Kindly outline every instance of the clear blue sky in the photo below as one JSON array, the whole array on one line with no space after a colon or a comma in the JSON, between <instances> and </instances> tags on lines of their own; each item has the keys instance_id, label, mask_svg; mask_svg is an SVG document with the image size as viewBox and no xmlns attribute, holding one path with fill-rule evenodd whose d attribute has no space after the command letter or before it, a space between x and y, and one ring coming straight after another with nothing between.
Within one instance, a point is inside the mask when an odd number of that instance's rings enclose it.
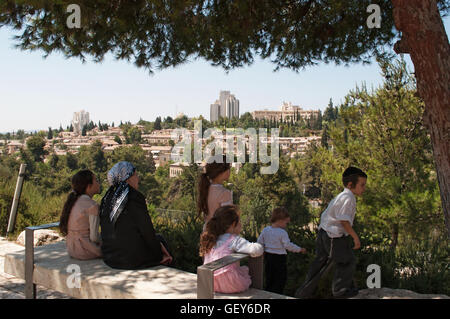
<instances>
[{"instance_id":1,"label":"clear blue sky","mask_svg":"<svg viewBox=\"0 0 450 319\"><path fill-rule=\"evenodd\" d=\"M10 29L0 28L0 132L10 132L22 129L29 131L69 125L74 112L84 109L89 112L93 121L111 122L130 121L135 124L140 118L152 121L157 117L175 116L177 110L190 117L202 115L209 120L209 106L218 98L220 90L230 90L240 101L240 114L259 109L278 109L285 100L306 109L325 109L331 97L336 105L343 101L344 96L357 85L365 82L368 88L379 86L382 81L379 68L376 63L366 66L355 64L348 67L322 64L296 73L287 69L273 72L274 65L267 61L257 61L252 66L234 70L226 74L223 69L213 67L208 63L201 60L157 72L150 76L145 69L138 69L133 64L108 58L100 65L89 60L83 65L79 59L66 59L59 54L52 54L46 59L42 58L42 52L21 51L13 47L14 42L12 38L15 33ZM448 34L450 27L450 19L446 18L444 22Z\"/></svg>"}]
</instances>

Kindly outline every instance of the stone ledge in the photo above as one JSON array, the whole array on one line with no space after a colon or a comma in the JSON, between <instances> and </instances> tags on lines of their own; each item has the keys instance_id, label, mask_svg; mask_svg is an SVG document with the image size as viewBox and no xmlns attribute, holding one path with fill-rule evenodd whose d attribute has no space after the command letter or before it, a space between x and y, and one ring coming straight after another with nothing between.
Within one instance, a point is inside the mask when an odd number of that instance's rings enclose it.
<instances>
[{"instance_id":1,"label":"stone ledge","mask_svg":"<svg viewBox=\"0 0 450 319\"><path fill-rule=\"evenodd\" d=\"M423 294L417 293L413 291L404 289L379 288L372 289L366 289L360 290L358 295L351 299L450 299L450 297L446 295L440 294Z\"/></svg>"},{"instance_id":2,"label":"stone ledge","mask_svg":"<svg viewBox=\"0 0 450 319\"><path fill-rule=\"evenodd\" d=\"M198 275L162 265L143 270L123 270L110 268L100 259L82 261L71 258L66 251L65 242L58 243L42 246L35 248L35 260L34 283L76 298L115 298L172 299L197 299L197 276ZM24 248L20 251L7 254L5 258L5 272L18 278L24 278ZM230 299L235 298L256 298L267 299L290 298L290 297L271 293L266 291L251 288L245 292L238 294L216 294L216 298ZM72 264L79 265L81 273L81 289L68 287L67 282L72 273L67 272L67 267Z\"/></svg>"}]
</instances>

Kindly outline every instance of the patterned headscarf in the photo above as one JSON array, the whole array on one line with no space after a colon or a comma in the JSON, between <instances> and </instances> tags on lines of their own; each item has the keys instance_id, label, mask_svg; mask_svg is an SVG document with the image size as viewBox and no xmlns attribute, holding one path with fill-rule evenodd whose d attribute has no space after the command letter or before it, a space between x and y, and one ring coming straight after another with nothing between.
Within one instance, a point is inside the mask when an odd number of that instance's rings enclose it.
<instances>
[{"instance_id":1,"label":"patterned headscarf","mask_svg":"<svg viewBox=\"0 0 450 319\"><path fill-rule=\"evenodd\" d=\"M128 198L129 188L130 187L126 181L133 175L136 169L131 163L125 161L121 161L114 165L108 173L107 176L108 183L112 186L114 193L112 196L109 209L110 209L110 221L114 224L123 210Z\"/></svg>"}]
</instances>

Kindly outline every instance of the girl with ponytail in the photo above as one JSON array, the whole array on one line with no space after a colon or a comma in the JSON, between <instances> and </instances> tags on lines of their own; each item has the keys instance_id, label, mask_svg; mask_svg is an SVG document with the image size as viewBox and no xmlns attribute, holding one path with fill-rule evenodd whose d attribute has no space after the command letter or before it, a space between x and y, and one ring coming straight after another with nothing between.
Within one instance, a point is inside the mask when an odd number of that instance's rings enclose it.
<instances>
[{"instance_id":1,"label":"girl with ponytail","mask_svg":"<svg viewBox=\"0 0 450 319\"><path fill-rule=\"evenodd\" d=\"M100 186L96 177L90 170L81 170L72 177L72 191L68 196L63 208L60 220L60 231L66 238L66 244L69 255L74 258L82 260L98 258L101 256L99 229L99 205L91 198L100 192Z\"/></svg>"},{"instance_id":2,"label":"girl with ponytail","mask_svg":"<svg viewBox=\"0 0 450 319\"><path fill-rule=\"evenodd\" d=\"M223 182L229 179L231 166L230 163L226 163L226 156L223 156L221 162L215 161L206 164L204 171L199 177L198 190L197 211L200 217L202 213L206 224L212 216L216 209L222 206L233 204L232 192L223 186Z\"/></svg>"},{"instance_id":3,"label":"girl with ponytail","mask_svg":"<svg viewBox=\"0 0 450 319\"><path fill-rule=\"evenodd\" d=\"M258 243L252 243L239 236L241 229L240 216L240 212L238 207L234 205L227 205L221 207L216 210L212 218L207 222L205 231L201 234L200 243L200 256L204 256L204 264L209 263L233 253L244 253L254 257L262 256L264 250L263 246ZM214 288L215 292L228 293L237 293L247 290L251 283L248 266L239 266L239 262L237 262L214 272Z\"/></svg>"}]
</instances>

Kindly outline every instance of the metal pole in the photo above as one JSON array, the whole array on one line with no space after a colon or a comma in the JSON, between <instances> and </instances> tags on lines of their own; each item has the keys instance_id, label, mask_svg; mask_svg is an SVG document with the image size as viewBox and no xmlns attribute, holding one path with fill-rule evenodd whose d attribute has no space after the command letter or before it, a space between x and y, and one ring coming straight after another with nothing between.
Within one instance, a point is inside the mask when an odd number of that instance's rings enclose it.
<instances>
[{"instance_id":1,"label":"metal pole","mask_svg":"<svg viewBox=\"0 0 450 319\"><path fill-rule=\"evenodd\" d=\"M25 274L25 299L36 299L36 285L34 284L34 280L33 276L34 272L34 229L29 227L25 229Z\"/></svg>"},{"instance_id":2,"label":"metal pole","mask_svg":"<svg viewBox=\"0 0 450 319\"><path fill-rule=\"evenodd\" d=\"M13 232L16 220L17 210L22 190L23 183L25 174L25 172L27 165L25 164L21 164L20 166L19 175L17 180L15 192L13 201L10 213L10 216L8 224L7 233L8 234Z\"/></svg>"}]
</instances>

